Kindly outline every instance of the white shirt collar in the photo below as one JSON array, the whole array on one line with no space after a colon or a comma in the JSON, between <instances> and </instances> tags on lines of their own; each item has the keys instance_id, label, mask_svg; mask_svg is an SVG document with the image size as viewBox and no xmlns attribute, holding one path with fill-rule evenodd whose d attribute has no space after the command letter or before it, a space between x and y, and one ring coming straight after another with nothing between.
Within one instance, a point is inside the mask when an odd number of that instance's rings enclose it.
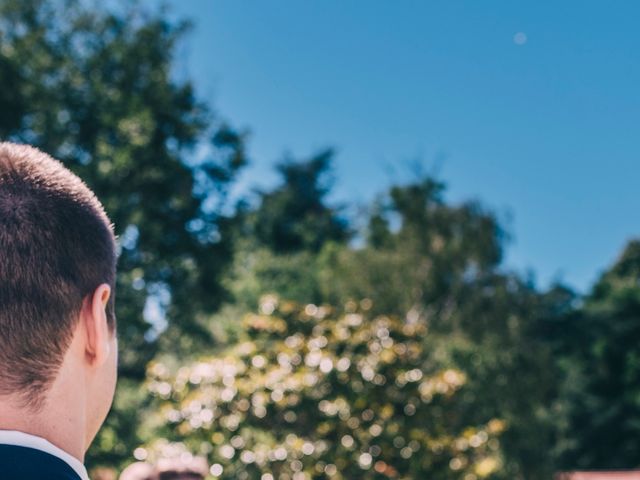
<instances>
[{"instance_id":1,"label":"white shirt collar","mask_svg":"<svg viewBox=\"0 0 640 480\"><path fill-rule=\"evenodd\" d=\"M87 471L82 462L68 453L57 447L44 438L22 432L10 430L0 430L0 444L19 446L35 449L45 452L59 458L67 463L77 474L83 480L90 480Z\"/></svg>"}]
</instances>

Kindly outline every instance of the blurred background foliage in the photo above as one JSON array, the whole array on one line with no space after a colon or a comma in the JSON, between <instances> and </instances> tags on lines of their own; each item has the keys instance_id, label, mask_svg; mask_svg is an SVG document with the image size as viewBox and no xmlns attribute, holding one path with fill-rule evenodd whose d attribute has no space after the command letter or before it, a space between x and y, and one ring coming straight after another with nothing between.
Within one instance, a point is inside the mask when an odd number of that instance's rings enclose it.
<instances>
[{"instance_id":1,"label":"blurred background foliage","mask_svg":"<svg viewBox=\"0 0 640 480\"><path fill-rule=\"evenodd\" d=\"M437 345L425 345L423 340L428 333L428 320L413 310L405 317L371 315L372 300L347 303L341 312L326 306L301 305L269 295L261 299L259 313L245 315L240 341L220 354L180 367L174 376L161 361L150 364L149 391L160 399L157 417L149 420L157 425L160 438L181 438L192 452L208 456L229 478L259 478L265 473L277 478L418 478L428 472L431 478L486 478L501 466L500 444L495 438L504 430L504 422L496 418L472 425L463 405L466 376L432 351Z\"/></svg>"},{"instance_id":2,"label":"blurred background foliage","mask_svg":"<svg viewBox=\"0 0 640 480\"><path fill-rule=\"evenodd\" d=\"M170 21L165 12L126 2L110 8L76 0L0 0L0 138L36 145L61 160L85 179L104 203L119 236L118 319L121 350L120 382L113 410L88 455L88 465L120 469L137 458L152 458L167 443L207 456L221 478L321 478L548 479L555 470L582 468L631 468L640 465L640 243L633 241L584 298L563 284L541 291L531 280L503 267L502 256L508 237L496 215L476 202L453 204L446 200L446 185L429 175L396 185L350 215L349 206L330 203L333 150L326 149L309 158L286 157L275 166L281 181L274 188L231 201L229 191L248 160L245 149L248 132L235 127L198 98L190 81L172 75L177 43L183 40L189 24Z\"/></svg>"}]
</instances>

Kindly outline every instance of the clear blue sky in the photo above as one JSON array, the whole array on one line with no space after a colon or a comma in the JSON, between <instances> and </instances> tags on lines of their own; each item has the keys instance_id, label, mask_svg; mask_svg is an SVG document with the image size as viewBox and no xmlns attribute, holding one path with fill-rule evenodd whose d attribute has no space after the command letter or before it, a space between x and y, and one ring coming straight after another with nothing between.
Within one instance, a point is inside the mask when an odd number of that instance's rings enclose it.
<instances>
[{"instance_id":1,"label":"clear blue sky","mask_svg":"<svg viewBox=\"0 0 640 480\"><path fill-rule=\"evenodd\" d=\"M422 158L426 171L436 170L449 187L449 200L478 199L504 217L513 217L506 225L513 236L505 265L523 271L531 268L542 286L557 277L585 291L603 268L612 262L628 239L639 234L640 180L640 2L566 1L344 0L169 0L173 14L194 19L196 27L178 52L177 71L194 79L201 97L235 125L252 129L249 151L254 163L242 179L242 186L274 184L271 166L286 150L302 158L328 145L337 147L335 199L365 202L394 181L411 178L406 161Z\"/></svg>"}]
</instances>

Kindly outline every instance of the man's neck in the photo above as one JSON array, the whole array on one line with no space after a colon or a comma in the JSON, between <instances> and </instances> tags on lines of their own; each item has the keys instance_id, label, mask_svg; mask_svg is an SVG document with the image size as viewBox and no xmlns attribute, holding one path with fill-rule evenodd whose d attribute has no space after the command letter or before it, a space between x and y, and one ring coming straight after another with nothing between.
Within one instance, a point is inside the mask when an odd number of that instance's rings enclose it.
<instances>
[{"instance_id":1,"label":"man's neck","mask_svg":"<svg viewBox=\"0 0 640 480\"><path fill-rule=\"evenodd\" d=\"M28 408L18 396L0 396L0 430L14 430L40 437L73 456L84 463L84 454L87 447L84 434L86 430L86 422L84 398L80 395L78 389L73 388L72 375L65 375L62 371L46 395L46 399L41 408L35 412Z\"/></svg>"}]
</instances>

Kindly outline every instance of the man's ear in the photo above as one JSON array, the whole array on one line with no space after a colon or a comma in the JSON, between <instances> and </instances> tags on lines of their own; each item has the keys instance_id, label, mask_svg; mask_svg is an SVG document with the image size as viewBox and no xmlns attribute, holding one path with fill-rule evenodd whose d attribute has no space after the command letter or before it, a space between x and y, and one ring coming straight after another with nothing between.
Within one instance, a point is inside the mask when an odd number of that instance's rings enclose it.
<instances>
[{"instance_id":1,"label":"man's ear","mask_svg":"<svg viewBox=\"0 0 640 480\"><path fill-rule=\"evenodd\" d=\"M85 350L85 357L92 366L98 367L105 363L110 354L112 332L110 330L107 317L106 308L112 290L108 284L100 284L92 294L88 295L85 301L83 310L82 319L85 324L86 337Z\"/></svg>"}]
</instances>

